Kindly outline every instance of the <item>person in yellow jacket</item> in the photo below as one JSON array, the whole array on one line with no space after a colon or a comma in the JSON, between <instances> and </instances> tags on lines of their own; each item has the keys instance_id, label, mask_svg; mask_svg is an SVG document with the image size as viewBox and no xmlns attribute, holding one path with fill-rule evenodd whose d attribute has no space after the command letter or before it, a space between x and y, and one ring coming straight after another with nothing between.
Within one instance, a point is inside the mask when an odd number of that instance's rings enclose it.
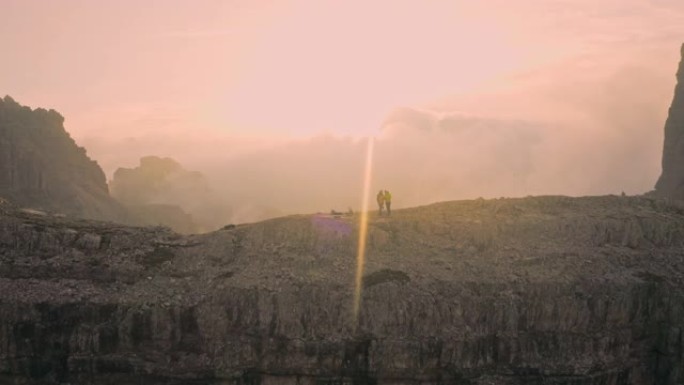
<instances>
[{"instance_id":1,"label":"person in yellow jacket","mask_svg":"<svg viewBox=\"0 0 684 385\"><path fill-rule=\"evenodd\" d=\"M382 215L382 213L384 206L385 202L385 198L383 190L380 190L377 195L376 198L378 204L379 210L379 215Z\"/></svg>"},{"instance_id":2,"label":"person in yellow jacket","mask_svg":"<svg viewBox=\"0 0 684 385\"><path fill-rule=\"evenodd\" d=\"M384 201L387 212L387 215L390 216L391 214L391 203L392 197L391 193L387 190L385 190L383 196L384 194Z\"/></svg>"}]
</instances>

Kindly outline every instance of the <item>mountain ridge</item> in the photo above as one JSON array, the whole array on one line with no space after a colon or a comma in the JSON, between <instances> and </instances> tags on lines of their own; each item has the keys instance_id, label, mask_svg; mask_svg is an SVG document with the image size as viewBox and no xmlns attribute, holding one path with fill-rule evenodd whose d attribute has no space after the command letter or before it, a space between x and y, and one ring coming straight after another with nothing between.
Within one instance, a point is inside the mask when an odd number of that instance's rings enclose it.
<instances>
[{"instance_id":1,"label":"mountain ridge","mask_svg":"<svg viewBox=\"0 0 684 385\"><path fill-rule=\"evenodd\" d=\"M33 109L21 105L6 95L0 102L0 196L24 206L94 219L123 221L127 215L118 203L109 197L105 175L96 162L88 157L84 148L78 146L65 129L63 125L64 119L57 111L40 108Z\"/></svg>"}]
</instances>

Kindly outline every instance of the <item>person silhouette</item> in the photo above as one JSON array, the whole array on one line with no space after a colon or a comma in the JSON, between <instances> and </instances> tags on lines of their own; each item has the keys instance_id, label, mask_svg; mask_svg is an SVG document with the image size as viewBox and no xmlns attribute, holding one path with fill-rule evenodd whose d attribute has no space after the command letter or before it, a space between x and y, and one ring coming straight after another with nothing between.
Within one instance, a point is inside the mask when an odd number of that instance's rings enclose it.
<instances>
[{"instance_id":1,"label":"person silhouette","mask_svg":"<svg viewBox=\"0 0 684 385\"><path fill-rule=\"evenodd\" d=\"M376 198L378 204L379 210L379 215L382 215L383 210L385 202L385 195L383 191L384 190L380 190L377 195Z\"/></svg>"},{"instance_id":2,"label":"person silhouette","mask_svg":"<svg viewBox=\"0 0 684 385\"><path fill-rule=\"evenodd\" d=\"M385 190L383 195L384 197L384 203L387 211L387 215L390 216L391 214L391 206L392 194L387 190Z\"/></svg>"}]
</instances>

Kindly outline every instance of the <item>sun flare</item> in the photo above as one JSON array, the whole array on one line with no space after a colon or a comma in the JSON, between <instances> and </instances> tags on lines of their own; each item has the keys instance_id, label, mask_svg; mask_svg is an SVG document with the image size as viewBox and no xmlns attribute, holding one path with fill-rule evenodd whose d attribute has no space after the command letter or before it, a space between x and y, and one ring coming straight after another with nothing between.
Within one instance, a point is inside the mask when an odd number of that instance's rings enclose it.
<instances>
[{"instance_id":1,"label":"sun flare","mask_svg":"<svg viewBox=\"0 0 684 385\"><path fill-rule=\"evenodd\" d=\"M357 265L355 279L355 286L353 310L355 325L358 324L358 320L362 291L362 282L365 260L366 245L368 229L368 219L369 215L368 210L369 205L370 187L372 179L372 166L374 141L372 137L369 137L368 140L365 166L361 213L359 221L359 234L357 254Z\"/></svg>"}]
</instances>

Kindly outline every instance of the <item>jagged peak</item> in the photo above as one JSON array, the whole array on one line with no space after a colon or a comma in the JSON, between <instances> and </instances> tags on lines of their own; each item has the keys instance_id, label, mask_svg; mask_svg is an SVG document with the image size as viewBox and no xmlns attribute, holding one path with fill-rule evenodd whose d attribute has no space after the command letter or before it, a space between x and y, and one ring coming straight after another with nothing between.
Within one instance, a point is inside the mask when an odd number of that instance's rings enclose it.
<instances>
[{"instance_id":1,"label":"jagged peak","mask_svg":"<svg viewBox=\"0 0 684 385\"><path fill-rule=\"evenodd\" d=\"M11 201L22 206L42 208L79 216L102 219L120 220L124 216L118 204L109 196L104 173L97 163L88 157L84 148L79 146L64 128L64 117L55 110L38 107L34 109L20 104L7 94L0 99L0 107L4 111L0 116L0 135L5 139L0 144L0 153L5 155L0 173L0 195Z\"/></svg>"},{"instance_id":2,"label":"jagged peak","mask_svg":"<svg viewBox=\"0 0 684 385\"><path fill-rule=\"evenodd\" d=\"M2 101L9 104L18 104L11 96L7 95L4 98L0 99L0 101Z\"/></svg>"},{"instance_id":3,"label":"jagged peak","mask_svg":"<svg viewBox=\"0 0 684 385\"><path fill-rule=\"evenodd\" d=\"M22 105L9 95L7 95L0 99L0 105L8 108L21 109L25 111L30 112L48 121L54 122L60 125L62 125L65 119L59 112L52 108L48 109L40 107L32 108L29 106Z\"/></svg>"}]
</instances>

